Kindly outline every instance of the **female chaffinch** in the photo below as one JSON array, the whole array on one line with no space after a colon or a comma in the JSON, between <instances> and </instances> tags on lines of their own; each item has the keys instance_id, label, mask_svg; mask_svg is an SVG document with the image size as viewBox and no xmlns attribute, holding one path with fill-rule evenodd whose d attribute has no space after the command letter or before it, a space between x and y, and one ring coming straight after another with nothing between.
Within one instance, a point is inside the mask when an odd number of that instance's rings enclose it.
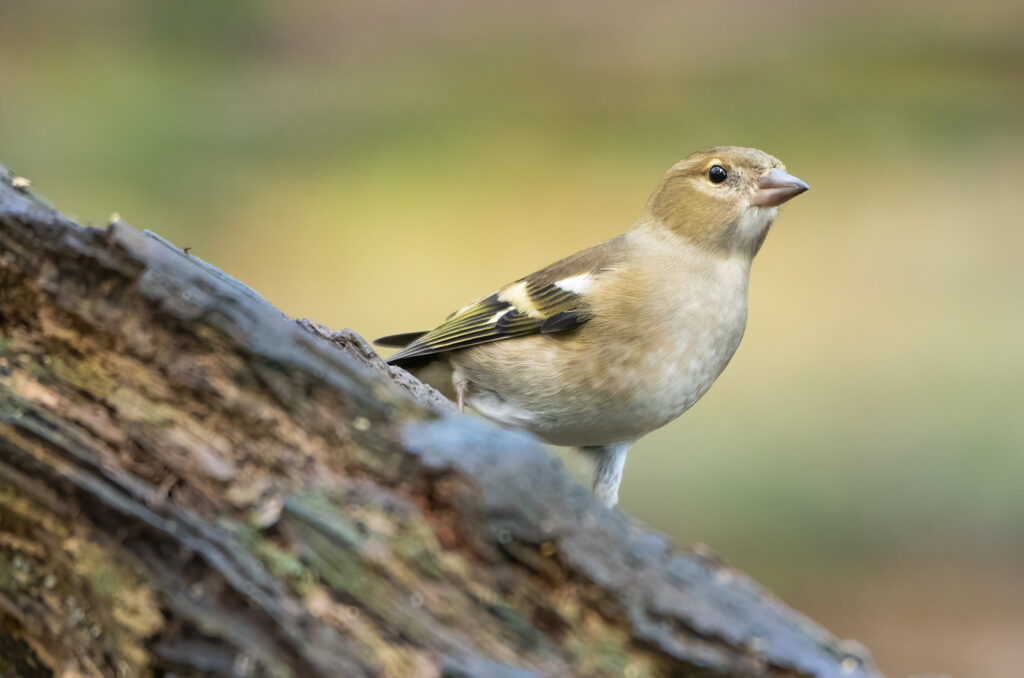
<instances>
[{"instance_id":1,"label":"female chaffinch","mask_svg":"<svg viewBox=\"0 0 1024 678\"><path fill-rule=\"evenodd\" d=\"M403 347L387 361L408 369L459 403L500 424L524 428L551 444L578 447L595 457L594 490L600 500L612 507L617 501L627 449L635 440L680 416L706 392L736 351L746 327L749 269L773 221L778 206L810 188L803 181L786 173L782 162L759 150L737 147L718 147L691 155L668 169L631 231L556 262L454 312L436 329L382 337L376 344Z\"/></svg>"}]
</instances>

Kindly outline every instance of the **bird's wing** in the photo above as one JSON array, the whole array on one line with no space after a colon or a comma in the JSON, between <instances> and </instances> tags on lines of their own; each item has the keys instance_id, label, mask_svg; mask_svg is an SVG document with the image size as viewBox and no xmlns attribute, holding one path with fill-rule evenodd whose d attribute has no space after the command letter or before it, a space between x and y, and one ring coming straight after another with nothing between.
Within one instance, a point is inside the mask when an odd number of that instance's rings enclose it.
<instances>
[{"instance_id":1,"label":"bird's wing","mask_svg":"<svg viewBox=\"0 0 1024 678\"><path fill-rule=\"evenodd\" d=\"M620 237L571 256L514 282L487 296L453 313L439 326L412 341L386 362L400 364L411 359L536 333L559 333L574 330L590 318L587 300L587 290L592 287L596 278L615 266L622 259L624 247ZM415 335L411 332L407 335L392 335L376 342L386 345L396 338Z\"/></svg>"}]
</instances>

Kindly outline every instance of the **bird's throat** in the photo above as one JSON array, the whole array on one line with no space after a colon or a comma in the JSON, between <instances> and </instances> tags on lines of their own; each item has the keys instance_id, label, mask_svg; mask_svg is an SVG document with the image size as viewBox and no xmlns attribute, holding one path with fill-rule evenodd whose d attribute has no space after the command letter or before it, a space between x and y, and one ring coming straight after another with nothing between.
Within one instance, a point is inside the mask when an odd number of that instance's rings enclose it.
<instances>
[{"instance_id":1,"label":"bird's throat","mask_svg":"<svg viewBox=\"0 0 1024 678\"><path fill-rule=\"evenodd\" d=\"M751 256L755 255L759 250L777 213L776 207L752 207L747 208L730 226L728 240L733 249L749 252Z\"/></svg>"}]
</instances>

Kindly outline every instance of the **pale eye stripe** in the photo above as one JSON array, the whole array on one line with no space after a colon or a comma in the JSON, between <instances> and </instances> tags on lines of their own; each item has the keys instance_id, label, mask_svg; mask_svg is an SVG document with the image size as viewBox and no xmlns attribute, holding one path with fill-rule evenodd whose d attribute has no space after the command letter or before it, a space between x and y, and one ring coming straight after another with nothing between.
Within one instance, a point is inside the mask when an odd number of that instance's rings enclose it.
<instances>
[{"instance_id":1,"label":"pale eye stripe","mask_svg":"<svg viewBox=\"0 0 1024 678\"><path fill-rule=\"evenodd\" d=\"M560 289L575 294L582 294L588 289L591 283L591 277L589 273L585 273L565 278L555 282L554 285Z\"/></svg>"}]
</instances>

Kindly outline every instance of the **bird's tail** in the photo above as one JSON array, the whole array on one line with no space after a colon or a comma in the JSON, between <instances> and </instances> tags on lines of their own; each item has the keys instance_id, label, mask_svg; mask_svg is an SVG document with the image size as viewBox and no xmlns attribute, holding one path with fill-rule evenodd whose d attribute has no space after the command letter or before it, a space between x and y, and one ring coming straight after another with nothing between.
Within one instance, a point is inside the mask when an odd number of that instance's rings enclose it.
<instances>
[{"instance_id":1,"label":"bird's tail","mask_svg":"<svg viewBox=\"0 0 1024 678\"><path fill-rule=\"evenodd\" d=\"M425 330L418 332L412 332L390 335L376 339L372 342L378 346L402 348L412 343L427 333ZM409 358L398 358L396 361L395 356L388 358L385 362L411 371L415 374L416 369L427 365L433 362L437 359L437 355L428 355L426 356L416 356Z\"/></svg>"},{"instance_id":2,"label":"bird's tail","mask_svg":"<svg viewBox=\"0 0 1024 678\"><path fill-rule=\"evenodd\" d=\"M389 335L373 340L374 345L388 347L404 347L426 334L426 331L420 331L416 332L411 332Z\"/></svg>"}]
</instances>

